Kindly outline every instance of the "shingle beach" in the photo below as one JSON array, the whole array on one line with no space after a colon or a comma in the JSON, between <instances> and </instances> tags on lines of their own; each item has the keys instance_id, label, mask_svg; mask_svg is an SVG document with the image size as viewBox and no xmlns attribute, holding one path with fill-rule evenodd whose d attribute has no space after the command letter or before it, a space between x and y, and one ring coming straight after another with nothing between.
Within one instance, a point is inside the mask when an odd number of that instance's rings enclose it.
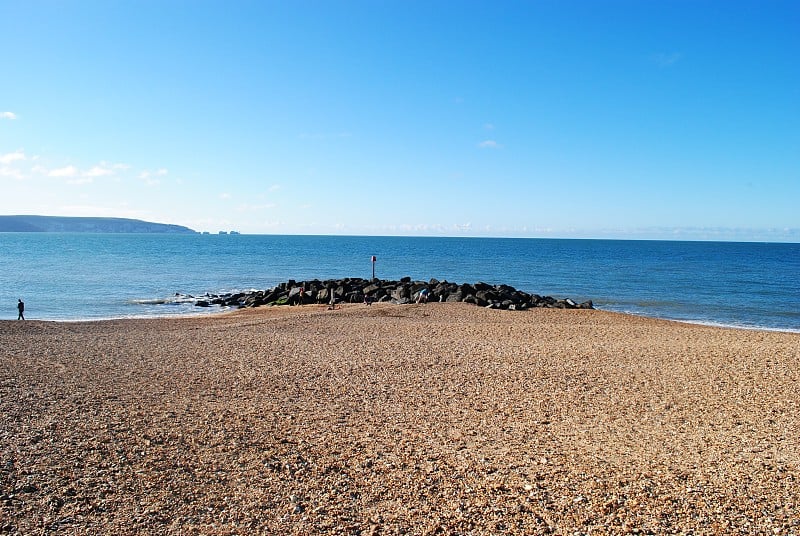
<instances>
[{"instance_id":1,"label":"shingle beach","mask_svg":"<svg viewBox=\"0 0 800 536\"><path fill-rule=\"evenodd\" d=\"M357 304L330 311L324 306L264 307L205 317L65 323L30 321L0 321L0 534L172 534L176 535L355 534L800 534L800 334L715 328L588 310L537 309L523 312L491 310L461 303L432 303L419 305Z\"/></svg>"}]
</instances>

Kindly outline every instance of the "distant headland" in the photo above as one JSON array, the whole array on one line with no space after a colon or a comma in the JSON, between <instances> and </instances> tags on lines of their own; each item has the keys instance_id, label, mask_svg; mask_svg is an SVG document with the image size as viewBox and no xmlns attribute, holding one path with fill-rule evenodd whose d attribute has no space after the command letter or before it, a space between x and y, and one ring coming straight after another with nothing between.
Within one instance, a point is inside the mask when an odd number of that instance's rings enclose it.
<instances>
[{"instance_id":1,"label":"distant headland","mask_svg":"<svg viewBox=\"0 0 800 536\"><path fill-rule=\"evenodd\" d=\"M71 217L28 215L12 215L4 216L0 215L0 232L79 232L102 233L159 233L182 234L196 234L195 230L179 225L155 223L135 219L100 217Z\"/></svg>"}]
</instances>

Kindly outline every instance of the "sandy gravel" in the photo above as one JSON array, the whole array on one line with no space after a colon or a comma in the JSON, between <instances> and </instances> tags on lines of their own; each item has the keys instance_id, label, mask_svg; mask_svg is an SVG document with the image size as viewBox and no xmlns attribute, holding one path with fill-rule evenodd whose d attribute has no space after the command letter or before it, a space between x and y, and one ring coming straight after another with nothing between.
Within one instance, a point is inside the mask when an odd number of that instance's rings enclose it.
<instances>
[{"instance_id":1,"label":"sandy gravel","mask_svg":"<svg viewBox=\"0 0 800 536\"><path fill-rule=\"evenodd\" d=\"M352 305L332 312L316 306L254 309L215 317L78 323L0 321L0 534L658 534L800 534L800 334L720 329L592 311L536 310L525 312L487 310L464 304Z\"/></svg>"}]
</instances>

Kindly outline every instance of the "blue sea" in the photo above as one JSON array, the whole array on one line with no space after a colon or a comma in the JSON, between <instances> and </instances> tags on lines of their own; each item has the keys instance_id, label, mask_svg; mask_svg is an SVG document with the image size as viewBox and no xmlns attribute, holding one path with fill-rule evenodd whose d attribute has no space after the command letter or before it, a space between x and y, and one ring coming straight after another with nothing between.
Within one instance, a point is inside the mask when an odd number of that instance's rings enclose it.
<instances>
[{"instance_id":1,"label":"blue sea","mask_svg":"<svg viewBox=\"0 0 800 536\"><path fill-rule=\"evenodd\" d=\"M598 309L717 325L800 332L800 244L552 239L233 235L0 233L0 319L15 319L17 298L26 302L26 319L61 321L205 314L219 310L197 308L188 296L270 288L285 280L372 277L371 256L376 255L375 276L385 280L408 276L422 281L432 278L458 283L505 283L527 292L579 301L592 300Z\"/></svg>"}]
</instances>

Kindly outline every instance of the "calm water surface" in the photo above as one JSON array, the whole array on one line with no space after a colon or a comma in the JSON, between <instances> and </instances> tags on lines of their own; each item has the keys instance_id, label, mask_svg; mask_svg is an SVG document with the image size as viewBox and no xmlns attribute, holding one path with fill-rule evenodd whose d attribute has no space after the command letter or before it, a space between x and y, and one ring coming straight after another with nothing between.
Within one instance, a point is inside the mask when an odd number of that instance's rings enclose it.
<instances>
[{"instance_id":1,"label":"calm water surface","mask_svg":"<svg viewBox=\"0 0 800 536\"><path fill-rule=\"evenodd\" d=\"M600 309L713 324L800 331L800 244L540 239L229 235L0 233L0 305L0 319L16 319L16 301L19 296L26 302L27 316L32 319L63 320L198 314L207 312L175 298L176 293L194 295L271 287L288 279L371 277L370 256L377 255L376 276L388 280L407 276L422 280L433 278L455 282L506 283L528 292L591 301Z\"/></svg>"}]
</instances>

